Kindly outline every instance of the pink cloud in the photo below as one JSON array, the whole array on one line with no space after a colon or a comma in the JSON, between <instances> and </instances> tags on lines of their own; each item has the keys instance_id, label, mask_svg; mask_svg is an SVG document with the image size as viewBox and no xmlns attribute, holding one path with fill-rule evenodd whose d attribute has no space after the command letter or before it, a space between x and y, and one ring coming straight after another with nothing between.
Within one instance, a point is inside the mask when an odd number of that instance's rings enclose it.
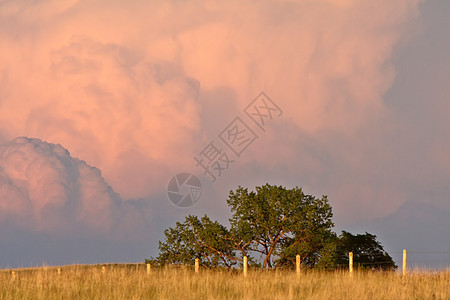
<instances>
[{"instance_id":1,"label":"pink cloud","mask_svg":"<svg viewBox=\"0 0 450 300\"><path fill-rule=\"evenodd\" d=\"M92 236L106 234L111 237L122 229L116 229L129 214L134 214L133 207L123 202L119 195L105 182L99 170L78 159L71 157L70 153L60 145L50 144L37 139L17 138L12 141L0 147L0 223L4 225L11 223L23 229L60 235L69 234L73 236Z\"/></svg>"},{"instance_id":2,"label":"pink cloud","mask_svg":"<svg viewBox=\"0 0 450 300\"><path fill-rule=\"evenodd\" d=\"M382 98L392 84L395 74L390 60L410 21L417 13L418 1L306 1L172 2L166 1L138 2L100 1L43 1L32 5L24 1L3 1L0 7L2 25L0 31L0 91L0 125L5 141L18 136L37 137L49 142L63 144L74 155L101 169L106 180L123 198L146 197L164 188L173 172L194 167L192 157L207 138L202 119L220 119L226 111L213 112L214 116L204 116L203 108L216 100L211 97L201 97L222 87L233 91L234 98L229 107L242 108L263 89L284 109L293 141L301 131L322 146L330 135L342 135L350 139L358 137L358 128L371 125L374 120L387 114ZM264 164L267 156L272 156L269 148L260 148L250 160L257 164ZM274 158L274 163L285 164L296 159L298 151L285 149L286 156ZM36 200L35 207L43 207L51 203L58 205L60 191L55 188L53 200ZM314 167L321 163L309 156L309 164ZM267 143L272 144L278 137L266 135ZM16 210L24 205L17 201ZM349 164L358 164L351 157ZM36 196L43 192L36 187ZM348 195L340 190L336 194Z\"/></svg>"}]
</instances>

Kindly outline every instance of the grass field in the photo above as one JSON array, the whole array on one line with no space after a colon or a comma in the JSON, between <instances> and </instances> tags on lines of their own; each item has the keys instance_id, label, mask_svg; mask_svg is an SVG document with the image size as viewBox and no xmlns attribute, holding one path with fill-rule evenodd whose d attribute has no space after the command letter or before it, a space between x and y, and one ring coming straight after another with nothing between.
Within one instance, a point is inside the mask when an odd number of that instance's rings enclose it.
<instances>
[{"instance_id":1,"label":"grass field","mask_svg":"<svg viewBox=\"0 0 450 300\"><path fill-rule=\"evenodd\" d=\"M197 274L190 268L176 268L152 269L148 275L144 264L129 265L106 265L103 273L101 265L63 266L59 275L57 267L49 267L9 270L0 270L0 299L450 299L450 272L412 272L404 278L397 272L355 272L351 278L347 272L323 272L303 271L298 278L296 272L286 271L249 271L248 276L244 278L240 270L229 271L223 270L202 270Z\"/></svg>"}]
</instances>

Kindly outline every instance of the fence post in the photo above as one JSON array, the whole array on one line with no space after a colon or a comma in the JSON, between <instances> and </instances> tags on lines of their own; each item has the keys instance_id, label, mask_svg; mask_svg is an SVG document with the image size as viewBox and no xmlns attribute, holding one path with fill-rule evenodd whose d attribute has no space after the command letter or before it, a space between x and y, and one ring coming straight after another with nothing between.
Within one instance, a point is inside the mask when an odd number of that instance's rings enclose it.
<instances>
[{"instance_id":1,"label":"fence post","mask_svg":"<svg viewBox=\"0 0 450 300\"><path fill-rule=\"evenodd\" d=\"M300 259L300 255L296 255L296 271L297 275L300 275L300 262L301 264Z\"/></svg>"},{"instance_id":2,"label":"fence post","mask_svg":"<svg viewBox=\"0 0 450 300\"><path fill-rule=\"evenodd\" d=\"M402 269L403 277L407 276L406 275L407 269L407 253L406 249L403 249L403 258Z\"/></svg>"},{"instance_id":3,"label":"fence post","mask_svg":"<svg viewBox=\"0 0 450 300\"><path fill-rule=\"evenodd\" d=\"M199 260L197 257L195 260L195 273L198 273L199 271Z\"/></svg>"},{"instance_id":4,"label":"fence post","mask_svg":"<svg viewBox=\"0 0 450 300\"><path fill-rule=\"evenodd\" d=\"M349 252L349 271L351 277L353 274L353 252Z\"/></svg>"},{"instance_id":5,"label":"fence post","mask_svg":"<svg viewBox=\"0 0 450 300\"><path fill-rule=\"evenodd\" d=\"M151 270L151 266L150 263L147 263L146 267L147 269L147 274L150 274Z\"/></svg>"},{"instance_id":6,"label":"fence post","mask_svg":"<svg viewBox=\"0 0 450 300\"><path fill-rule=\"evenodd\" d=\"M57 274L60 275L61 275L61 270L60 266L57 270Z\"/></svg>"},{"instance_id":7,"label":"fence post","mask_svg":"<svg viewBox=\"0 0 450 300\"><path fill-rule=\"evenodd\" d=\"M243 272L245 278L247 275L248 266L247 261L247 256L244 256L243 259Z\"/></svg>"}]
</instances>

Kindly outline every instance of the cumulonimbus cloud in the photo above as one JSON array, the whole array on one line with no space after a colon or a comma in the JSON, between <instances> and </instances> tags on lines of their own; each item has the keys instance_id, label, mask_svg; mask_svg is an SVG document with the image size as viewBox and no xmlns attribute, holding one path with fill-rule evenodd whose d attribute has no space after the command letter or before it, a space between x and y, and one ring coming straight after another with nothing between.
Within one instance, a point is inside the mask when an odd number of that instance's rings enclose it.
<instances>
[{"instance_id":1,"label":"cumulonimbus cloud","mask_svg":"<svg viewBox=\"0 0 450 300\"><path fill-rule=\"evenodd\" d=\"M76 156L101 169L106 180L124 199L149 196L156 190L163 190L170 175L179 170L190 170L193 165L192 157L205 140L204 119L220 121L227 109L242 108L263 89L285 110L291 137L299 132L323 145L329 136L341 136L350 141L359 137L357 131L385 112L382 96L392 84L395 74L390 59L412 17L417 14L419 0L383 1L335 0L311 1L130 1L56 1L46 0L32 3L24 0L4 0L0 4L0 137L5 142L17 136L28 136L63 145ZM36 210L62 209L61 194L70 195L74 187L68 183L55 190L35 187L35 204L18 194L16 204L8 209L11 214L23 211L37 219ZM220 91L230 91L229 104L205 117L205 107L212 105ZM284 156L273 157L273 163L295 165L287 162L296 161L299 151L292 144ZM360 164L343 149L334 149L338 160L345 160L350 166ZM252 159L262 164L269 153L262 147ZM114 197L105 191L102 195L112 201L99 200L99 205L112 205ZM338 186L345 195L352 193L351 184ZM79 166L78 170L88 170L86 176L94 176L91 169ZM19 193L19 187L11 188L10 194ZM53 196L39 200L46 192ZM77 174L64 173L63 179ZM320 172L320 166L313 172Z\"/></svg>"},{"instance_id":2,"label":"cumulonimbus cloud","mask_svg":"<svg viewBox=\"0 0 450 300\"><path fill-rule=\"evenodd\" d=\"M136 213L129 202L123 203L122 199L104 180L99 169L88 165L83 161L72 157L68 151L61 146L44 142L38 139L20 137L0 146L0 224L4 225L11 224L20 228L37 232L61 235L66 234L86 236L94 236L99 235L111 237L121 230L119 227L124 219L130 214Z\"/></svg>"}]
</instances>

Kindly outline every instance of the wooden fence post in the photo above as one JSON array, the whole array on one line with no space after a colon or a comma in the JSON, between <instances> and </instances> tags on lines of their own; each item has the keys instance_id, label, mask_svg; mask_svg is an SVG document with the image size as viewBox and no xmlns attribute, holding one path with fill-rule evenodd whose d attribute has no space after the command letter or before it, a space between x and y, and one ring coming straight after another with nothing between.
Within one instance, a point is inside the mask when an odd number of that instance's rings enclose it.
<instances>
[{"instance_id":1,"label":"wooden fence post","mask_svg":"<svg viewBox=\"0 0 450 300\"><path fill-rule=\"evenodd\" d=\"M353 274L353 252L349 252L349 271L351 277Z\"/></svg>"},{"instance_id":2,"label":"wooden fence post","mask_svg":"<svg viewBox=\"0 0 450 300\"><path fill-rule=\"evenodd\" d=\"M150 274L151 270L151 266L150 263L147 263L146 266L147 270L147 274Z\"/></svg>"},{"instance_id":3,"label":"wooden fence post","mask_svg":"<svg viewBox=\"0 0 450 300\"><path fill-rule=\"evenodd\" d=\"M402 269L403 277L407 276L406 275L407 269L407 253L406 249L403 249L403 256Z\"/></svg>"},{"instance_id":4,"label":"wooden fence post","mask_svg":"<svg viewBox=\"0 0 450 300\"><path fill-rule=\"evenodd\" d=\"M57 270L57 274L60 275L61 275L61 270L60 266Z\"/></svg>"},{"instance_id":5,"label":"wooden fence post","mask_svg":"<svg viewBox=\"0 0 450 300\"><path fill-rule=\"evenodd\" d=\"M199 260L197 257L195 260L195 273L198 273L199 271Z\"/></svg>"},{"instance_id":6,"label":"wooden fence post","mask_svg":"<svg viewBox=\"0 0 450 300\"><path fill-rule=\"evenodd\" d=\"M243 272L245 278L247 275L248 265L247 260L247 256L244 256L243 259Z\"/></svg>"},{"instance_id":7,"label":"wooden fence post","mask_svg":"<svg viewBox=\"0 0 450 300\"><path fill-rule=\"evenodd\" d=\"M296 271L297 275L300 275L300 263L301 263L300 259L300 255L296 255Z\"/></svg>"}]
</instances>

